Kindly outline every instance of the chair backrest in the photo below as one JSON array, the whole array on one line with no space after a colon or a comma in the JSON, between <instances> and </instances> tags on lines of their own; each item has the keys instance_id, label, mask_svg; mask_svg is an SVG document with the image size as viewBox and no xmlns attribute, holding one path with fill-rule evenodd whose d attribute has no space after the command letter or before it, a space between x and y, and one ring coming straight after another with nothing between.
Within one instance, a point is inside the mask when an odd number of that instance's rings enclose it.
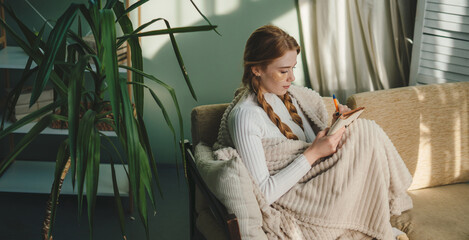
<instances>
[{"instance_id":1,"label":"chair backrest","mask_svg":"<svg viewBox=\"0 0 469 240\"><path fill-rule=\"evenodd\" d=\"M220 123L222 117L224 112L229 105L228 103L216 104L198 106L193 109L191 113L191 124L192 142L195 147L199 142L203 142L210 146L214 144L217 139L218 131ZM326 106L327 111L329 112L329 117L335 110L332 98L328 97L323 97L323 100Z\"/></svg>"},{"instance_id":2,"label":"chair backrest","mask_svg":"<svg viewBox=\"0 0 469 240\"><path fill-rule=\"evenodd\" d=\"M199 142L203 142L210 146L214 144L217 139L218 131L220 123L222 117L224 112L229 104L225 103L226 104L215 104L198 106L193 109L191 113L191 124L192 142L195 147Z\"/></svg>"}]
</instances>

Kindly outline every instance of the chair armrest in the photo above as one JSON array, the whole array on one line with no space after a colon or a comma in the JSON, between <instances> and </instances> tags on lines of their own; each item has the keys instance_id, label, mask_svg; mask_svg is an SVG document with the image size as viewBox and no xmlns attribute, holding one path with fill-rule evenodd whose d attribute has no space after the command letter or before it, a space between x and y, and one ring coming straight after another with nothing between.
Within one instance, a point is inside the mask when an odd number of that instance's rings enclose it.
<instances>
[{"instance_id":1,"label":"chair armrest","mask_svg":"<svg viewBox=\"0 0 469 240\"><path fill-rule=\"evenodd\" d=\"M185 149L186 163L186 167L188 176L190 196L191 236L193 232L194 221L193 217L195 200L195 186L197 186L202 194L208 202L209 207L213 214L217 222L221 222L227 237L231 240L239 240L241 239L238 222L236 215L228 213L225 206L220 202L210 190L200 175L198 171L195 163L195 159L192 150L192 145L187 139L184 142Z\"/></svg>"}]
</instances>

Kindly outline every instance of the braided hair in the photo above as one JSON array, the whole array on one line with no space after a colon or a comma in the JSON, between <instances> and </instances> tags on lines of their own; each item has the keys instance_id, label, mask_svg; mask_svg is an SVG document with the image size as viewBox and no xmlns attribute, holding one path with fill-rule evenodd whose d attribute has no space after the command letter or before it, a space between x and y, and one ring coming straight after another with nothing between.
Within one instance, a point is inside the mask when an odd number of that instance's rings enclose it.
<instances>
[{"instance_id":1,"label":"braided hair","mask_svg":"<svg viewBox=\"0 0 469 240\"><path fill-rule=\"evenodd\" d=\"M267 102L264 97L264 93L260 85L260 77L253 74L252 69L253 66L259 66L264 69L276 59L284 55L287 51L296 50L297 54L300 52L300 47L294 38L278 27L271 25L267 25L259 28L253 32L247 41L244 53L244 72L242 82L243 86L252 90L257 96L257 101L267 114L271 120L279 129L284 136L289 139L298 139L289 126L281 121L280 117L274 112L271 106ZM296 107L293 105L291 95L288 92L281 97L293 121L299 125L304 131L302 120L298 113Z\"/></svg>"}]
</instances>

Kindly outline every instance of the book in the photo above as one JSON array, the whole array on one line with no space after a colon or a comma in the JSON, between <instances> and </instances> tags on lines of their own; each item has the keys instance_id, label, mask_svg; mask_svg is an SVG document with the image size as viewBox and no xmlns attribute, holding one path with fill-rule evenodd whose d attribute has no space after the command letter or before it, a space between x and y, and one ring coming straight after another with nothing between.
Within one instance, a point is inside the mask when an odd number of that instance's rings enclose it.
<instances>
[{"instance_id":1,"label":"book","mask_svg":"<svg viewBox=\"0 0 469 240\"><path fill-rule=\"evenodd\" d=\"M17 102L17 105L24 105L28 104L29 106L29 102L31 97L31 89L25 89L27 90L23 90L20 95ZM45 89L41 94L38 99L37 101L40 102L49 101L53 101L54 93L53 94L53 89Z\"/></svg>"},{"instance_id":2,"label":"book","mask_svg":"<svg viewBox=\"0 0 469 240\"><path fill-rule=\"evenodd\" d=\"M19 104L15 105L15 113L18 114L22 114L31 113L51 103L53 103L53 100L47 100L43 101L38 101L35 103L30 107L29 108L29 103L27 104Z\"/></svg>"},{"instance_id":3,"label":"book","mask_svg":"<svg viewBox=\"0 0 469 240\"><path fill-rule=\"evenodd\" d=\"M327 136L332 135L338 131L340 129L345 126L349 126L353 121L359 117L364 110L366 108L362 107L359 107L355 109L342 114L338 118L335 122L330 128L327 134Z\"/></svg>"}]
</instances>

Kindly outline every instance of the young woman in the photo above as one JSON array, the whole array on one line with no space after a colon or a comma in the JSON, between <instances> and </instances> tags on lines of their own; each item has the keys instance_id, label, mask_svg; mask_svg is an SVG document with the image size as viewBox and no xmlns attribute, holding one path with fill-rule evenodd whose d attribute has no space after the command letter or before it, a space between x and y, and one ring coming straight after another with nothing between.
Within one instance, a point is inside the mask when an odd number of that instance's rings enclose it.
<instances>
[{"instance_id":1,"label":"young woman","mask_svg":"<svg viewBox=\"0 0 469 240\"><path fill-rule=\"evenodd\" d=\"M243 87L225 113L220 129L218 141L221 146L230 146L234 148L249 172L261 193L258 200L264 219L263 229L269 238L292 239L354 239L371 238L386 239L395 238L389 219L391 215L396 215L412 207L411 200L406 193L411 181L410 175L402 160L387 136L378 125L371 121L357 119L348 129L344 128L330 136L326 136L327 113L319 95L312 90L292 85L294 79L294 69L300 49L296 40L278 27L267 25L256 30L247 41L244 54L244 72L242 80ZM347 106L339 105L339 113L351 110ZM337 120L337 115L333 114L333 121Z\"/></svg>"}]
</instances>

